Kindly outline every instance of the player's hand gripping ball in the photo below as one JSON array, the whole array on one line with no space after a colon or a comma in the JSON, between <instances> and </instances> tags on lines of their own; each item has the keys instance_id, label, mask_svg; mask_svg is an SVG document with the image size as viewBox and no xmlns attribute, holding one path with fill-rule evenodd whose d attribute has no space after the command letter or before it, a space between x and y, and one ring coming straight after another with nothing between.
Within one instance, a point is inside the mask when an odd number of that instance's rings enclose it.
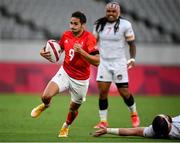
<instances>
[{"instance_id":1,"label":"player's hand gripping ball","mask_svg":"<svg viewBox=\"0 0 180 143\"><path fill-rule=\"evenodd\" d=\"M55 63L59 61L62 51L61 47L60 46L56 40L51 40L53 39L49 40L48 40L46 44L45 49L46 52L49 51L51 56L51 62Z\"/></svg>"}]
</instances>

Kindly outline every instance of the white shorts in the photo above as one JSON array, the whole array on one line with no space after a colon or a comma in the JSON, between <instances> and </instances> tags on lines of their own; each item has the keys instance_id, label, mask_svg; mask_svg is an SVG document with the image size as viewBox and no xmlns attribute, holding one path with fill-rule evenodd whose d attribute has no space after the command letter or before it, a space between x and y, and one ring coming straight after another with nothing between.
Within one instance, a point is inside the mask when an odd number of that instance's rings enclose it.
<instances>
[{"instance_id":1,"label":"white shorts","mask_svg":"<svg viewBox=\"0 0 180 143\"><path fill-rule=\"evenodd\" d=\"M80 104L86 100L86 96L89 84L89 79L85 80L77 80L70 77L68 75L65 71L62 66L61 67L54 77L50 80L54 82L58 85L59 89L59 92L63 92L64 91L69 90L69 92L71 96L71 100L76 103L79 104Z\"/></svg>"},{"instance_id":2,"label":"white shorts","mask_svg":"<svg viewBox=\"0 0 180 143\"><path fill-rule=\"evenodd\" d=\"M100 65L98 67L97 77L96 80L99 81L109 82L120 83L128 83L128 78L127 65L126 60L123 62L119 60L109 60L105 61L101 59L100 61Z\"/></svg>"}]
</instances>

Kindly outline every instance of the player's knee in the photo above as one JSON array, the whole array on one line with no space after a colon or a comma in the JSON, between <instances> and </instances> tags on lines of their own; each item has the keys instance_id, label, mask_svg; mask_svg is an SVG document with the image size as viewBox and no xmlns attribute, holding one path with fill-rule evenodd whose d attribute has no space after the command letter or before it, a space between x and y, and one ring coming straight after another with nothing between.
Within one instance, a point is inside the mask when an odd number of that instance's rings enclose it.
<instances>
[{"instance_id":1,"label":"player's knee","mask_svg":"<svg viewBox=\"0 0 180 143\"><path fill-rule=\"evenodd\" d=\"M109 92L105 90L101 90L99 96L99 98L103 100L103 99L107 99L108 93Z\"/></svg>"},{"instance_id":2,"label":"player's knee","mask_svg":"<svg viewBox=\"0 0 180 143\"><path fill-rule=\"evenodd\" d=\"M131 95L132 94L126 93L122 93L121 95L123 99L129 99Z\"/></svg>"},{"instance_id":3,"label":"player's knee","mask_svg":"<svg viewBox=\"0 0 180 143\"><path fill-rule=\"evenodd\" d=\"M128 90L129 89L123 88L122 88L120 89L119 90L120 95L124 98L122 99L129 99L131 95Z\"/></svg>"}]
</instances>

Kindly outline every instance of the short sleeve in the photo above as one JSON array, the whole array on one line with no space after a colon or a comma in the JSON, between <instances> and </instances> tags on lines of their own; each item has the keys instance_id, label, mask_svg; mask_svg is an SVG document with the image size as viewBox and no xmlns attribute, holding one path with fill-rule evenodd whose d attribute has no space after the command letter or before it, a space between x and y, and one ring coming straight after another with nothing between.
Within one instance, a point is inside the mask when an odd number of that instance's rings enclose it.
<instances>
[{"instance_id":1,"label":"short sleeve","mask_svg":"<svg viewBox=\"0 0 180 143\"><path fill-rule=\"evenodd\" d=\"M126 27L125 33L126 41L131 41L135 39L135 35L131 24L130 22L127 22Z\"/></svg>"},{"instance_id":2,"label":"short sleeve","mask_svg":"<svg viewBox=\"0 0 180 143\"><path fill-rule=\"evenodd\" d=\"M143 132L143 136L146 137L154 137L155 135L154 131L153 130L152 125L148 126L150 127L145 127Z\"/></svg>"},{"instance_id":3,"label":"short sleeve","mask_svg":"<svg viewBox=\"0 0 180 143\"><path fill-rule=\"evenodd\" d=\"M173 122L179 122L180 124L180 115L178 116L177 116L173 118L172 117Z\"/></svg>"}]
</instances>

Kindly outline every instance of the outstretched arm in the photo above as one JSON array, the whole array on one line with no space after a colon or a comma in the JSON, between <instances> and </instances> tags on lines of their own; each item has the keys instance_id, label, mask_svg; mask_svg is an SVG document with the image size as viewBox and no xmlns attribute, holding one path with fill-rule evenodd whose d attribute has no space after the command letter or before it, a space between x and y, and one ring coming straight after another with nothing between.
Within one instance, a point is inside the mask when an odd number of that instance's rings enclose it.
<instances>
[{"instance_id":1,"label":"outstretched arm","mask_svg":"<svg viewBox=\"0 0 180 143\"><path fill-rule=\"evenodd\" d=\"M143 136L143 134L144 128L142 127L138 127L136 128L102 128L98 130L94 133L95 138L96 137L106 134L110 134L122 136Z\"/></svg>"}]
</instances>

